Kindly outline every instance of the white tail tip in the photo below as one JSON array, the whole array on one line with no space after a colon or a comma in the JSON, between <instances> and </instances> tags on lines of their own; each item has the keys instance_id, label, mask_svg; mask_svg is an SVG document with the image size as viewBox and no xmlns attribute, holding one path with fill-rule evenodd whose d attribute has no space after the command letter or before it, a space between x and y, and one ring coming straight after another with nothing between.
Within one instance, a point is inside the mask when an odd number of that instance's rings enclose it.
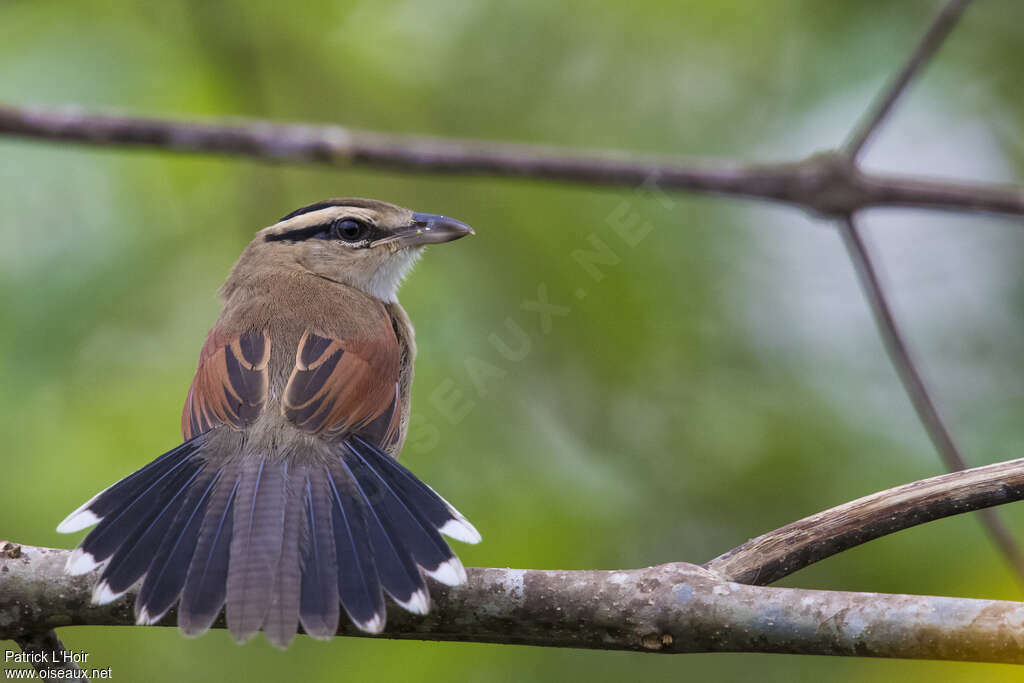
<instances>
[{"instance_id":1,"label":"white tail tip","mask_svg":"<svg viewBox=\"0 0 1024 683\"><path fill-rule=\"evenodd\" d=\"M482 539L480 534L473 525L460 515L446 523L438 530L443 534L451 538L465 543L472 544L479 543Z\"/></svg>"},{"instance_id":2,"label":"white tail tip","mask_svg":"<svg viewBox=\"0 0 1024 683\"><path fill-rule=\"evenodd\" d=\"M463 584L467 581L467 576L464 568L458 557L454 557L440 565L435 569L431 571L426 571L427 575L444 584L450 586L455 586Z\"/></svg>"},{"instance_id":3,"label":"white tail tip","mask_svg":"<svg viewBox=\"0 0 1024 683\"><path fill-rule=\"evenodd\" d=\"M80 548L76 548L69 557L65 566L65 573L72 575L80 575L88 573L98 567L101 563L96 561L95 557L90 553L84 551Z\"/></svg>"},{"instance_id":4,"label":"white tail tip","mask_svg":"<svg viewBox=\"0 0 1024 683\"><path fill-rule=\"evenodd\" d=\"M422 589L414 592L408 601L404 602L396 600L396 603L406 610L415 614L424 615L428 613L430 608L429 595L426 590Z\"/></svg>"},{"instance_id":5,"label":"white tail tip","mask_svg":"<svg viewBox=\"0 0 1024 683\"><path fill-rule=\"evenodd\" d=\"M368 633L375 634L379 633L383 630L385 623L384 615L378 614L368 621L364 622L354 622L357 627L361 630Z\"/></svg>"},{"instance_id":6,"label":"white tail tip","mask_svg":"<svg viewBox=\"0 0 1024 683\"><path fill-rule=\"evenodd\" d=\"M92 526L98 523L102 519L88 509L80 508L72 513L59 524L56 530L60 533L73 533Z\"/></svg>"},{"instance_id":7,"label":"white tail tip","mask_svg":"<svg viewBox=\"0 0 1024 683\"><path fill-rule=\"evenodd\" d=\"M100 581L93 591L92 602L97 605L107 604L122 596L127 591L123 591L115 593L106 581Z\"/></svg>"}]
</instances>

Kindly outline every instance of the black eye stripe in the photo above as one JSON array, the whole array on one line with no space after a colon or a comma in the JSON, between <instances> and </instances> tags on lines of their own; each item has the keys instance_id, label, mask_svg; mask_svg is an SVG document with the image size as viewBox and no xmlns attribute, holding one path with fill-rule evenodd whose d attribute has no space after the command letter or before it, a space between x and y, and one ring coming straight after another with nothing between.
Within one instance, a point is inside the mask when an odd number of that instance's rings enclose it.
<instances>
[{"instance_id":1,"label":"black eye stripe","mask_svg":"<svg viewBox=\"0 0 1024 683\"><path fill-rule=\"evenodd\" d=\"M267 234L264 239L268 242L281 241L295 242L311 239L319 239L330 240L335 239L332 235L332 227L336 221L331 221L326 223L300 228L276 234ZM366 231L363 240L370 242L388 236L387 232L370 224L366 224Z\"/></svg>"}]
</instances>

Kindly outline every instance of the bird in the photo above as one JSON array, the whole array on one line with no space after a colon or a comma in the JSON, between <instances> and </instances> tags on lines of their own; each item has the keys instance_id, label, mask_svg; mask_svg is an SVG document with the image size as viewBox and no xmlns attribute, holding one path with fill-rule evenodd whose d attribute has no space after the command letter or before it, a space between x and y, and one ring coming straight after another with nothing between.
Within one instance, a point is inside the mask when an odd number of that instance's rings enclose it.
<instances>
[{"instance_id":1,"label":"bird","mask_svg":"<svg viewBox=\"0 0 1024 683\"><path fill-rule=\"evenodd\" d=\"M206 633L224 609L227 627L236 641L245 642L262 630L271 644L284 650L293 642L299 627L314 639L329 640L338 630L341 610L360 631L379 634L386 624L385 596L413 614L427 614L431 603L425 575L450 586L466 582L466 570L441 535L471 544L482 540L476 528L454 507L397 461L409 427L415 345L413 325L396 297L400 284L427 246L453 241L475 233L466 223L441 215L415 212L380 200L336 197L299 208L254 235L220 290L222 309L202 347L180 420L184 442L89 499L58 526L58 532L74 533L95 525L69 557L65 571L76 576L98 570L92 602L107 604L139 585L133 611L138 624L155 624L177 605L178 628L188 638Z\"/></svg>"}]
</instances>

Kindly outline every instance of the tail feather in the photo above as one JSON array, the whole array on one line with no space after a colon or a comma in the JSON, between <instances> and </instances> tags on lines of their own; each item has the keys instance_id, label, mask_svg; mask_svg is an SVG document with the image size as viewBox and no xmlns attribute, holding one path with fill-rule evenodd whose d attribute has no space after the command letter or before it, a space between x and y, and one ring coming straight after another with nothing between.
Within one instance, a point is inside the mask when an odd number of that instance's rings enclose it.
<instances>
[{"instance_id":1,"label":"tail feather","mask_svg":"<svg viewBox=\"0 0 1024 683\"><path fill-rule=\"evenodd\" d=\"M85 523L99 523L69 558L66 569L70 574L84 574L105 563L155 515L170 499L169 491L174 492L173 483L184 472L190 475L201 466L195 457L197 446L194 440L171 451L141 470L110 487L74 512L58 527L58 531L78 530Z\"/></svg>"},{"instance_id":2,"label":"tail feather","mask_svg":"<svg viewBox=\"0 0 1024 683\"><path fill-rule=\"evenodd\" d=\"M362 630L372 633L381 632L385 622L385 605L375 557L369 541L366 506L350 492L351 486L344 486L345 474L337 467L331 467L326 478L332 497L332 523L336 548L338 593L342 605L350 619ZM336 477L343 483L338 487Z\"/></svg>"},{"instance_id":3,"label":"tail feather","mask_svg":"<svg viewBox=\"0 0 1024 683\"><path fill-rule=\"evenodd\" d=\"M351 438L352 445L358 449L361 455L379 471L388 473L386 477L406 501L416 508L439 532L460 541L472 544L480 542L481 536L472 524L447 501L397 461L357 436Z\"/></svg>"},{"instance_id":4,"label":"tail feather","mask_svg":"<svg viewBox=\"0 0 1024 683\"><path fill-rule=\"evenodd\" d=\"M285 462L285 488L283 533L273 589L269 595L269 605L263 629L268 641L277 648L286 649L295 638L300 618L301 581L300 549L301 535L304 518L303 493L306 481L305 468L297 467L290 472Z\"/></svg>"},{"instance_id":5,"label":"tail feather","mask_svg":"<svg viewBox=\"0 0 1024 683\"><path fill-rule=\"evenodd\" d=\"M266 457L243 459L242 477L235 503L234 527L230 550L230 563L228 569L226 615L229 631L238 642L244 642L256 634L262 627L268 611L268 597L274 588L275 572L280 555L284 529L285 487L283 463L267 462Z\"/></svg>"},{"instance_id":6,"label":"tail feather","mask_svg":"<svg viewBox=\"0 0 1024 683\"><path fill-rule=\"evenodd\" d=\"M186 637L206 632L226 606L227 627L240 643L263 630L271 644L284 649L293 641L299 625L313 638L328 639L336 633L342 609L358 629L377 634L386 625L385 594L409 612L426 614L430 603L424 574L453 586L466 581L465 569L440 534L470 542L480 541L479 533L455 508L380 448L357 436L349 436L325 462L311 458L283 458L246 454L243 434L207 432L179 446L97 495L69 516L58 529L67 532L98 523L68 561L67 572L83 573L100 565L103 569L93 594L94 602L109 602L141 581L135 607L138 624L156 623L177 603L179 628Z\"/></svg>"},{"instance_id":7,"label":"tail feather","mask_svg":"<svg viewBox=\"0 0 1024 683\"><path fill-rule=\"evenodd\" d=\"M93 525L120 510L140 495L151 485L170 470L191 457L198 449L201 437L197 437L165 453L140 469L97 494L65 518L56 529L61 533L73 533Z\"/></svg>"},{"instance_id":8,"label":"tail feather","mask_svg":"<svg viewBox=\"0 0 1024 683\"><path fill-rule=\"evenodd\" d=\"M160 620L177 601L181 595L198 540L208 503L223 471L219 469L192 488L178 515L152 560L135 602L135 613L137 624L153 624Z\"/></svg>"},{"instance_id":9,"label":"tail feather","mask_svg":"<svg viewBox=\"0 0 1024 683\"><path fill-rule=\"evenodd\" d=\"M140 498L132 507L139 522L136 528L130 535L123 537L121 545L110 559L93 593L93 603L104 604L117 598L125 592L143 576L188 495L189 488L201 474L201 465L197 462L175 470L173 475L164 480L159 491L154 495Z\"/></svg>"},{"instance_id":10,"label":"tail feather","mask_svg":"<svg viewBox=\"0 0 1024 683\"><path fill-rule=\"evenodd\" d=\"M376 509L395 546L407 549L413 560L429 574L450 585L456 585L465 581L465 573L461 563L441 537L437 530L413 502L405 500L388 481L390 473L378 464L376 469L360 452L370 450L364 445L356 443L344 457L351 470Z\"/></svg>"},{"instance_id":11,"label":"tail feather","mask_svg":"<svg viewBox=\"0 0 1024 683\"><path fill-rule=\"evenodd\" d=\"M306 518L306 540L302 553L302 580L300 606L300 620L306 633L315 639L329 639L336 633L339 619L338 568L332 519L332 505L326 477L315 475L312 471L307 473L303 499Z\"/></svg>"},{"instance_id":12,"label":"tail feather","mask_svg":"<svg viewBox=\"0 0 1024 683\"><path fill-rule=\"evenodd\" d=\"M216 619L225 602L230 547L233 533L233 514L241 477L236 466L225 469L210 498L182 592L178 617L179 627L183 634L190 637L198 636L207 631Z\"/></svg>"},{"instance_id":13,"label":"tail feather","mask_svg":"<svg viewBox=\"0 0 1024 683\"><path fill-rule=\"evenodd\" d=\"M372 479L365 485L354 474L346 457L342 456L338 461L344 474L344 480L335 475L335 484L347 483L355 489L348 492L365 510L366 528L381 585L397 604L414 613L425 614L429 609L429 597L424 580L408 548L403 545L382 503L382 492Z\"/></svg>"}]
</instances>

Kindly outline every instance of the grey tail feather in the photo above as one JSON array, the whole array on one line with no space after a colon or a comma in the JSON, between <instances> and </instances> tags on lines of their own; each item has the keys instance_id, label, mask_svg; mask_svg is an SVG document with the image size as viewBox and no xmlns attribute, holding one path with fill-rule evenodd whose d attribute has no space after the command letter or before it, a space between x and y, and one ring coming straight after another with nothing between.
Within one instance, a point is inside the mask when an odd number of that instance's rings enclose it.
<instances>
[{"instance_id":1,"label":"grey tail feather","mask_svg":"<svg viewBox=\"0 0 1024 683\"><path fill-rule=\"evenodd\" d=\"M301 581L300 547L305 519L304 496L307 479L306 468L301 466L290 467L285 463L286 486L283 529L279 558L276 569L275 584L270 596L270 601L263 629L268 641L277 648L286 649L295 638L300 620Z\"/></svg>"},{"instance_id":2,"label":"grey tail feather","mask_svg":"<svg viewBox=\"0 0 1024 683\"><path fill-rule=\"evenodd\" d=\"M332 503L327 477L323 476L321 470L307 471L302 500L305 514L306 541L302 549L302 578L300 606L300 620L306 633L315 639L329 639L336 633L339 621L338 567L332 518Z\"/></svg>"},{"instance_id":3,"label":"grey tail feather","mask_svg":"<svg viewBox=\"0 0 1024 683\"><path fill-rule=\"evenodd\" d=\"M235 502L234 523L227 580L226 618L229 630L236 641L243 642L255 635L263 626L267 613L270 596L275 584L275 573L282 546L285 511L285 464L268 460L265 456L257 457L246 456L242 461L242 476Z\"/></svg>"}]
</instances>

